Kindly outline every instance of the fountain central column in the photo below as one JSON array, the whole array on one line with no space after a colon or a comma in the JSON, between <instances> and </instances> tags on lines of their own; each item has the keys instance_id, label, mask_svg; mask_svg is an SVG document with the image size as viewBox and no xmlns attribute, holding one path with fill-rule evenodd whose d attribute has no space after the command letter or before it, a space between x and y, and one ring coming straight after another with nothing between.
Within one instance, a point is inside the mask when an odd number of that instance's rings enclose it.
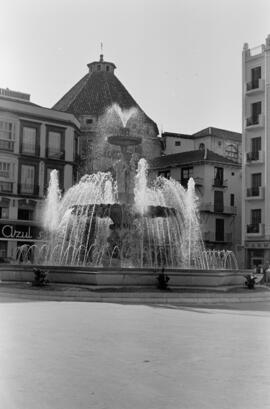
<instances>
[{"instance_id":1,"label":"fountain central column","mask_svg":"<svg viewBox=\"0 0 270 409\"><path fill-rule=\"evenodd\" d=\"M141 143L141 138L137 137L130 136L128 128L122 128L118 135L113 135L108 138L108 142L113 145L119 146L121 150L121 159L113 165L116 172L116 177L118 189L118 196L120 203L130 205L134 203L134 180L135 174L134 170L131 165L131 158L132 154L128 151L128 147L137 145Z\"/></svg>"}]
</instances>

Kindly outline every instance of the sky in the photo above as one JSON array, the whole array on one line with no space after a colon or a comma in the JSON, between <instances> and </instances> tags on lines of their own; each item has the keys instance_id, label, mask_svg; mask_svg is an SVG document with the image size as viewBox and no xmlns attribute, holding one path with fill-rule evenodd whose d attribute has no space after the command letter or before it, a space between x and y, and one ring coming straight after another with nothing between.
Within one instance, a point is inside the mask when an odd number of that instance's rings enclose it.
<instances>
[{"instance_id":1,"label":"sky","mask_svg":"<svg viewBox=\"0 0 270 409\"><path fill-rule=\"evenodd\" d=\"M270 31L270 0L180 0L1 0L0 42L2 55L0 67L0 87L31 94L31 101L43 106L51 107L77 82L88 72L87 64L99 59L101 41L105 60L114 62L117 67L115 74L146 113L157 123L160 130L190 134L210 126L241 132L241 71L243 43L247 42L251 48L263 44Z\"/></svg>"}]
</instances>

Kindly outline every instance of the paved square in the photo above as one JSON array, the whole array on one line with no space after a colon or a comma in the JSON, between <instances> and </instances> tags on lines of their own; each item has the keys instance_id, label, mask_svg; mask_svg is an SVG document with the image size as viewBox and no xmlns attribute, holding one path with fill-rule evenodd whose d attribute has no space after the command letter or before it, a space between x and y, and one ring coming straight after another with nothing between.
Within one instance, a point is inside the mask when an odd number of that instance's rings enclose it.
<instances>
[{"instance_id":1,"label":"paved square","mask_svg":"<svg viewBox=\"0 0 270 409\"><path fill-rule=\"evenodd\" d=\"M205 409L250 409L270 409L270 313L266 311L246 311L205 309L181 307L176 308L76 302L14 302L0 304L1 331L0 336L0 395L1 407L5 409L102 409Z\"/></svg>"}]
</instances>

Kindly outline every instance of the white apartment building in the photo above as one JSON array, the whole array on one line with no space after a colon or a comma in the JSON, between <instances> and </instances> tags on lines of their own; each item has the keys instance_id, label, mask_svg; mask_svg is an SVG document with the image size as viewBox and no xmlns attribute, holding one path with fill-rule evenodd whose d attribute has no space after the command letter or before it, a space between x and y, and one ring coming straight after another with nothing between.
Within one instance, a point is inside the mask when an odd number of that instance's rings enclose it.
<instances>
[{"instance_id":1,"label":"white apartment building","mask_svg":"<svg viewBox=\"0 0 270 409\"><path fill-rule=\"evenodd\" d=\"M150 163L150 171L152 176L163 176L167 178L172 178L180 182L186 188L190 177L194 178L196 191L200 204L200 219L202 235L206 248L220 250L225 249L234 251L238 260L239 266L242 266L241 231L241 188L241 165L235 161L206 149L204 150L195 150L163 156L153 159Z\"/></svg>"},{"instance_id":2,"label":"white apartment building","mask_svg":"<svg viewBox=\"0 0 270 409\"><path fill-rule=\"evenodd\" d=\"M242 55L242 105L243 153L243 164L242 193L243 198L242 211L242 243L245 249L246 266L250 267L270 261L270 149L270 39L270 34L265 43L255 48L250 48L245 42Z\"/></svg>"},{"instance_id":3,"label":"white apartment building","mask_svg":"<svg viewBox=\"0 0 270 409\"><path fill-rule=\"evenodd\" d=\"M169 132L163 132L162 137L163 153L165 155L178 153L195 150L202 150L207 149L236 162L240 163L242 158L242 136L240 133L213 127L208 127L191 135Z\"/></svg>"},{"instance_id":4,"label":"white apartment building","mask_svg":"<svg viewBox=\"0 0 270 409\"><path fill-rule=\"evenodd\" d=\"M73 185L76 179L77 169L76 161L78 152L79 121L73 115L38 106L30 101L30 95L5 89L0 89L0 262L16 259L17 247L24 244L31 245L42 239L41 222L41 208L48 187L50 172L54 169L58 170L59 176L60 188L63 192Z\"/></svg>"}]
</instances>

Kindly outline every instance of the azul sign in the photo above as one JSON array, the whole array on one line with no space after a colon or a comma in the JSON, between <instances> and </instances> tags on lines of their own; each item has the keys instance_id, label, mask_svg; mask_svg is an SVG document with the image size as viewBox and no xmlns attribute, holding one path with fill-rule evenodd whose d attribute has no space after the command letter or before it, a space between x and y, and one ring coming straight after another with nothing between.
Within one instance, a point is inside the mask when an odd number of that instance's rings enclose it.
<instances>
[{"instance_id":1,"label":"azul sign","mask_svg":"<svg viewBox=\"0 0 270 409\"><path fill-rule=\"evenodd\" d=\"M15 225L11 224L6 224L4 225L0 225L0 238L8 239L12 240L41 240L43 237L43 232L36 226Z\"/></svg>"}]
</instances>

